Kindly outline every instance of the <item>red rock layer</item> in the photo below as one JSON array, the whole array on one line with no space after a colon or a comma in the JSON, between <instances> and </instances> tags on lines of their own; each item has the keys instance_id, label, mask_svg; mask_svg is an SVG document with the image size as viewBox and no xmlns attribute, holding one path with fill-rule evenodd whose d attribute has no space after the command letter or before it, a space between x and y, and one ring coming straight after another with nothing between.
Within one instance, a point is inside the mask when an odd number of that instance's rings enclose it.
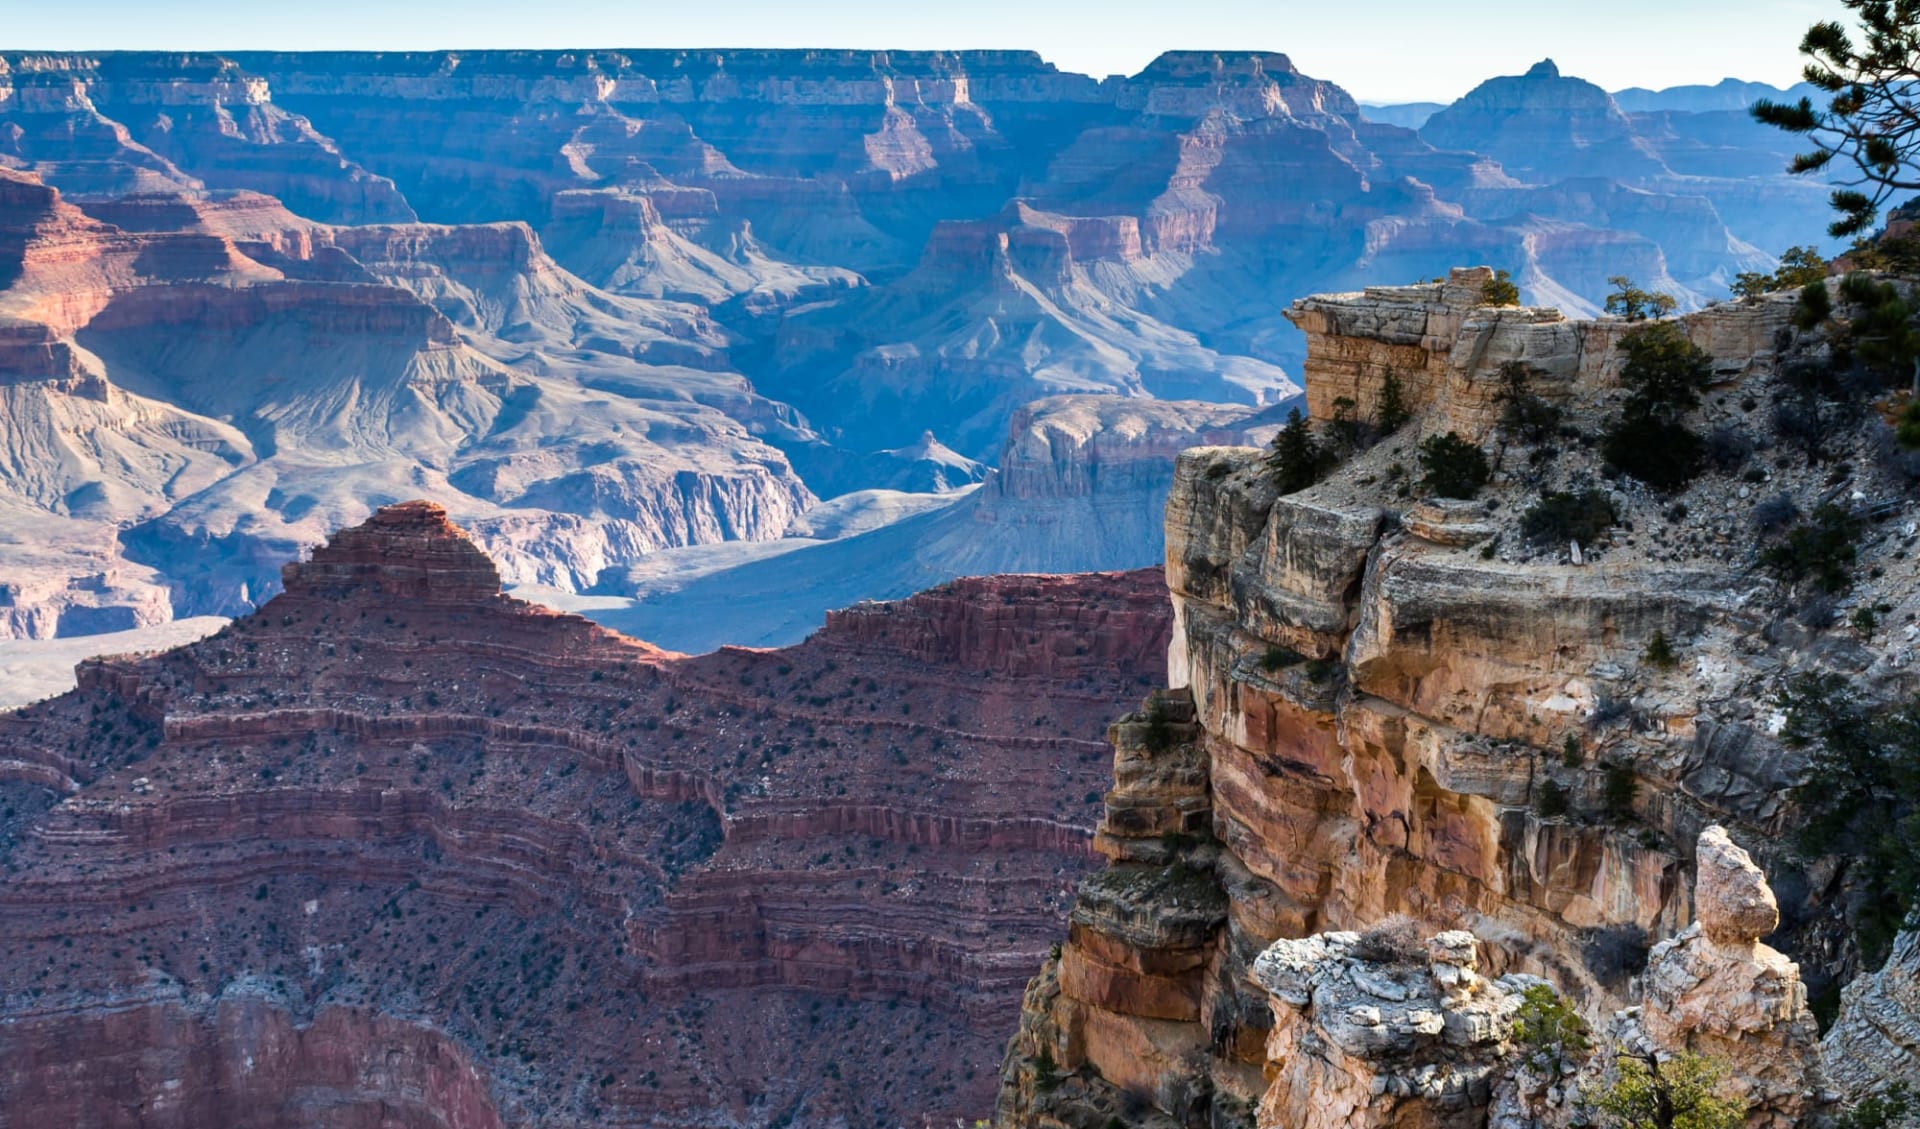
<instances>
[{"instance_id":1,"label":"red rock layer","mask_svg":"<svg viewBox=\"0 0 1920 1129\"><path fill-rule=\"evenodd\" d=\"M1106 779L1102 721L1159 675L1170 628L1159 572L966 580L906 601L849 609L802 646L682 658L499 595L495 567L429 504L391 506L286 571L286 593L216 637L159 657L89 662L76 692L0 722L0 1106L29 1124L457 1126L818 1121L883 1124L984 1114L1025 977L1061 929Z\"/></svg>"}]
</instances>

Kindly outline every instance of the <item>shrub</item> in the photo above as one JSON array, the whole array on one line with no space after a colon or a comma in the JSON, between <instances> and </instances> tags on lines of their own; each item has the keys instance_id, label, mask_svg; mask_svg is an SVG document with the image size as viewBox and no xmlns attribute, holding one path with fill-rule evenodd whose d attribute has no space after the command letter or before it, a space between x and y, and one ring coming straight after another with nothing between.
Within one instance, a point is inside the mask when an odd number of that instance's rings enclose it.
<instances>
[{"instance_id":1,"label":"shrub","mask_svg":"<svg viewBox=\"0 0 1920 1129\"><path fill-rule=\"evenodd\" d=\"M1290 494L1311 486L1322 477L1331 464L1331 455L1314 436L1310 422L1296 408L1290 411L1285 425L1272 441L1268 461L1277 489L1283 494Z\"/></svg>"},{"instance_id":2,"label":"shrub","mask_svg":"<svg viewBox=\"0 0 1920 1129\"><path fill-rule=\"evenodd\" d=\"M1484 284L1482 290L1482 304L1505 307L1519 305L1520 295L1518 287L1512 281L1510 271L1503 269L1496 269L1493 278Z\"/></svg>"},{"instance_id":3,"label":"shrub","mask_svg":"<svg viewBox=\"0 0 1920 1129\"><path fill-rule=\"evenodd\" d=\"M1405 402L1403 387L1396 373L1390 369L1386 373L1381 388L1376 408L1377 424L1382 435L1392 434L1405 424L1412 415Z\"/></svg>"},{"instance_id":4,"label":"shrub","mask_svg":"<svg viewBox=\"0 0 1920 1129\"><path fill-rule=\"evenodd\" d=\"M1583 1092L1583 1103L1601 1115L1601 1123L1613 1129L1742 1129L1748 1109L1743 1101L1721 1097L1717 1092L1730 1071L1724 1063L1686 1050L1663 1060L1653 1053L1639 1055L1616 1049L1616 1072L1612 1082Z\"/></svg>"},{"instance_id":5,"label":"shrub","mask_svg":"<svg viewBox=\"0 0 1920 1129\"><path fill-rule=\"evenodd\" d=\"M1627 355L1621 371L1621 384L1631 392L1629 405L1637 403L1657 412L1677 412L1690 410L1698 406L1702 394L1712 381L1711 355L1689 341L1678 323L1664 322L1639 328L1623 336L1617 347Z\"/></svg>"},{"instance_id":6,"label":"shrub","mask_svg":"<svg viewBox=\"0 0 1920 1129\"><path fill-rule=\"evenodd\" d=\"M1550 819L1565 816L1570 811L1570 801L1566 790L1555 781L1548 779L1541 784L1536 801L1536 807L1540 817Z\"/></svg>"},{"instance_id":7,"label":"shrub","mask_svg":"<svg viewBox=\"0 0 1920 1129\"><path fill-rule=\"evenodd\" d=\"M1616 762L1605 766L1602 803L1604 812L1609 819L1617 823L1626 821L1633 816L1633 805L1639 789L1637 776L1630 766Z\"/></svg>"},{"instance_id":8,"label":"shrub","mask_svg":"<svg viewBox=\"0 0 1920 1129\"><path fill-rule=\"evenodd\" d=\"M1425 940L1417 923L1407 916L1397 914L1388 917L1361 933L1353 951L1357 958L1365 961L1397 967L1423 967L1428 963Z\"/></svg>"},{"instance_id":9,"label":"shrub","mask_svg":"<svg viewBox=\"0 0 1920 1129\"><path fill-rule=\"evenodd\" d=\"M1845 592L1852 584L1851 569L1856 560L1860 523L1850 512L1832 503L1825 503L1815 510L1811 517L1792 528L1781 542L1761 551L1760 564L1783 583L1794 584L1811 581L1824 593L1837 594Z\"/></svg>"},{"instance_id":10,"label":"shrub","mask_svg":"<svg viewBox=\"0 0 1920 1129\"><path fill-rule=\"evenodd\" d=\"M1679 422L1630 413L1618 418L1602 437L1601 454L1613 467L1658 491L1668 493L1684 488L1698 475L1705 456L1701 438Z\"/></svg>"},{"instance_id":11,"label":"shrub","mask_svg":"<svg viewBox=\"0 0 1920 1129\"><path fill-rule=\"evenodd\" d=\"M1374 438L1372 426L1356 417L1357 405L1353 399L1344 396L1334 399L1332 416L1327 425L1328 436L1331 442L1330 450L1336 458L1349 455L1370 445Z\"/></svg>"},{"instance_id":12,"label":"shrub","mask_svg":"<svg viewBox=\"0 0 1920 1129\"><path fill-rule=\"evenodd\" d=\"M1644 658L1649 664L1660 670L1669 670L1677 665L1677 657L1669 640L1663 630L1656 630L1645 651Z\"/></svg>"},{"instance_id":13,"label":"shrub","mask_svg":"<svg viewBox=\"0 0 1920 1129\"><path fill-rule=\"evenodd\" d=\"M1520 1049L1525 1063L1548 1078L1558 1078L1564 1067L1584 1060L1591 1048L1588 1024L1551 987L1536 983L1523 990L1521 1003L1514 1013L1513 1041Z\"/></svg>"},{"instance_id":14,"label":"shrub","mask_svg":"<svg viewBox=\"0 0 1920 1129\"><path fill-rule=\"evenodd\" d=\"M1419 458L1423 472L1422 487L1441 497L1455 499L1469 499L1475 496L1491 477L1490 467L1484 454L1478 446L1463 439L1454 431L1442 436L1431 436L1420 443Z\"/></svg>"},{"instance_id":15,"label":"shrub","mask_svg":"<svg viewBox=\"0 0 1920 1129\"><path fill-rule=\"evenodd\" d=\"M1581 952L1583 963L1603 984L1616 985L1645 969L1650 951L1649 939L1644 929L1630 922L1597 929L1583 944Z\"/></svg>"},{"instance_id":16,"label":"shrub","mask_svg":"<svg viewBox=\"0 0 1920 1129\"><path fill-rule=\"evenodd\" d=\"M1715 428L1706 435L1704 447L1707 459L1717 469L1725 473L1736 471L1743 467L1753 453L1755 446L1753 440L1745 431L1733 426L1721 426Z\"/></svg>"},{"instance_id":17,"label":"shrub","mask_svg":"<svg viewBox=\"0 0 1920 1129\"><path fill-rule=\"evenodd\" d=\"M1607 281L1615 289L1605 297L1605 313L1631 321L1640 321L1652 316L1664 316L1676 309L1677 303L1672 296L1640 289L1628 276L1610 276Z\"/></svg>"},{"instance_id":18,"label":"shrub","mask_svg":"<svg viewBox=\"0 0 1920 1129\"><path fill-rule=\"evenodd\" d=\"M1870 1096L1838 1114L1834 1121L1835 1129L1889 1129L1904 1124L1911 1115L1920 1112L1908 1081L1895 1081L1882 1093Z\"/></svg>"},{"instance_id":19,"label":"shrub","mask_svg":"<svg viewBox=\"0 0 1920 1129\"><path fill-rule=\"evenodd\" d=\"M1034 1060L1034 1078L1036 1091L1042 1094L1050 1093L1056 1088L1061 1080L1061 1074L1049 1046L1043 1044Z\"/></svg>"},{"instance_id":20,"label":"shrub","mask_svg":"<svg viewBox=\"0 0 1920 1129\"><path fill-rule=\"evenodd\" d=\"M1915 399L1906 404L1896 417L1895 432L1896 439L1901 447L1910 450L1920 450L1920 399Z\"/></svg>"},{"instance_id":21,"label":"shrub","mask_svg":"<svg viewBox=\"0 0 1920 1129\"><path fill-rule=\"evenodd\" d=\"M1829 319L1833 313L1831 295L1824 281L1806 283L1801 290L1791 317L1792 323L1802 331L1811 331Z\"/></svg>"},{"instance_id":22,"label":"shrub","mask_svg":"<svg viewBox=\"0 0 1920 1129\"><path fill-rule=\"evenodd\" d=\"M1809 751L1807 776L1794 793L1806 816L1799 835L1801 849L1818 854L1837 853L1852 859L1851 876L1858 892L1851 911L1863 955L1875 963L1920 904L1920 789L1920 694L1890 709L1866 701L1844 677L1836 674L1807 674L1792 681L1780 698L1787 715L1781 738L1790 748Z\"/></svg>"},{"instance_id":23,"label":"shrub","mask_svg":"<svg viewBox=\"0 0 1920 1129\"><path fill-rule=\"evenodd\" d=\"M1784 491L1755 505L1752 516L1756 531L1764 536L1776 534L1792 525L1800 517L1800 512L1791 495Z\"/></svg>"},{"instance_id":24,"label":"shrub","mask_svg":"<svg viewBox=\"0 0 1920 1129\"><path fill-rule=\"evenodd\" d=\"M1610 497L1603 491L1590 487L1577 492L1553 492L1545 495L1524 513L1520 530L1531 543L1540 544L1572 541L1590 545L1618 522L1618 511Z\"/></svg>"},{"instance_id":25,"label":"shrub","mask_svg":"<svg viewBox=\"0 0 1920 1129\"><path fill-rule=\"evenodd\" d=\"M1538 445L1552 438L1559 428L1562 415L1560 409L1531 392L1529 386L1533 371L1521 361L1508 361L1501 366L1502 389L1495 399L1502 404L1501 426L1510 434L1528 443Z\"/></svg>"},{"instance_id":26,"label":"shrub","mask_svg":"<svg viewBox=\"0 0 1920 1129\"><path fill-rule=\"evenodd\" d=\"M1565 736L1562 746L1562 764L1567 767L1577 767L1584 763L1584 749L1579 738L1576 734L1570 733Z\"/></svg>"}]
</instances>

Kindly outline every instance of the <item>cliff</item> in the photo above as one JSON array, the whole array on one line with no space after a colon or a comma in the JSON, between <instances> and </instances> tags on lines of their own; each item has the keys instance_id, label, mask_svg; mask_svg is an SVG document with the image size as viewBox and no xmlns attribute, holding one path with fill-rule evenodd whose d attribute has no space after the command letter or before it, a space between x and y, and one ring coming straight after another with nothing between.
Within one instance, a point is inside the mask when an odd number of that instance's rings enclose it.
<instances>
[{"instance_id":1,"label":"cliff","mask_svg":"<svg viewBox=\"0 0 1920 1129\"><path fill-rule=\"evenodd\" d=\"M1664 497L1600 464L1596 440L1623 401L1618 343L1635 325L1480 304L1484 272L1456 271L1443 283L1301 299L1288 313L1308 333L1307 400L1323 419L1345 397L1370 419L1389 370L1399 379L1415 418L1302 491L1279 495L1262 451L1212 447L1182 454L1167 511L1167 576L1176 618L1168 688L1113 728L1115 779L1099 839L1111 870L1083 885L1063 948L1033 983L1003 1077L1001 1124L1316 1124L1324 1103L1379 1101L1359 1124L1486 1124L1500 1068L1444 1102L1446 1121L1380 1097L1388 1067L1298 1057L1330 1038L1352 1051L1374 1035L1306 1032L1299 1017L1267 996L1257 964L1319 933L1337 957L1346 936L1403 915L1428 931L1459 930L1487 975L1540 977L1603 1030L1618 1008L1640 1008L1626 1045L1699 1050L1733 1062L1756 1124L1809 1123L1823 1068L1802 982L1827 994L1859 968L1844 920L1850 880L1793 845L1807 749L1782 743L1778 693L1796 673L1838 672L1884 700L1910 691L1908 642L1875 611L1841 625L1850 608L1884 609L1894 623L1920 609L1920 587L1903 561L1916 497L1903 462L1888 458L1884 424L1868 416L1816 459L1790 437L1791 411L1756 412L1761 402L1785 403L1827 347L1825 333L1788 330L1789 294L1716 306L1679 319L1682 336L1709 352L1712 383L1692 422L1725 438L1730 454ZM1770 576L1760 559L1775 533L1750 514L1764 491L1803 512L1837 498L1863 516L1850 590L1838 604ZM1420 481L1417 440L1452 433L1487 452L1491 480L1471 502L1436 498ZM1900 1063L1912 1045L1896 970L1848 993L1878 1020L1842 1019L1877 1063ZM1548 493L1599 488L1616 522L1572 544L1531 533L1527 515ZM1558 411L1558 430L1529 442L1507 422L1501 367L1518 359L1528 393ZM1506 1049L1449 1039L1448 1070L1503 1060ZM1575 1103L1559 1109L1524 1116L1563 1125ZM1754 850L1754 867L1714 823Z\"/></svg>"},{"instance_id":2,"label":"cliff","mask_svg":"<svg viewBox=\"0 0 1920 1129\"><path fill-rule=\"evenodd\" d=\"M1090 864L1102 721L1157 674L1170 636L1158 572L968 580L902 602L850 608L798 647L682 657L501 595L498 569L435 505L391 505L286 568L282 594L210 638L163 655L87 661L77 691L0 718L0 1109L22 1124L494 1126L658 1122L753 1125L979 1116L992 1104L994 1055L1017 1011L1020 985L1064 921L1068 890Z\"/></svg>"}]
</instances>

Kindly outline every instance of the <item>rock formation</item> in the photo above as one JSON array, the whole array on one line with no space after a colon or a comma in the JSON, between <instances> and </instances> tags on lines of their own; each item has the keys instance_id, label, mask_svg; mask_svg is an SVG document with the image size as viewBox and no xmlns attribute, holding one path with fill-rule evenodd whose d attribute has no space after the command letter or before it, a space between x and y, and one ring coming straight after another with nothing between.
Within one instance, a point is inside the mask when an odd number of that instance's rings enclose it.
<instances>
[{"instance_id":1,"label":"rock formation","mask_svg":"<svg viewBox=\"0 0 1920 1129\"><path fill-rule=\"evenodd\" d=\"M1701 834L1695 852L1694 923L1651 951L1644 979L1644 1006L1638 1020L1645 1035L1658 1049L1706 1054L1731 1066L1734 1086L1753 1113L1780 1125L1796 1125L1820 1100L1819 1032L1795 963L1759 940L1779 927L1779 907L1762 871L1741 848L1732 843L1723 827L1713 826Z\"/></svg>"},{"instance_id":2,"label":"rock formation","mask_svg":"<svg viewBox=\"0 0 1920 1129\"><path fill-rule=\"evenodd\" d=\"M1321 1129L1418 1125L1474 1127L1485 1124L1497 1076L1507 1067L1513 1018L1531 978L1512 976L1489 982L1477 973L1476 939L1471 933L1450 930L1426 941L1424 953L1394 954L1407 963L1368 958L1360 934L1343 932L1275 942L1256 960L1251 977L1271 995L1276 1020L1265 1050L1273 1077L1259 1109L1258 1124Z\"/></svg>"},{"instance_id":3,"label":"rock formation","mask_svg":"<svg viewBox=\"0 0 1920 1129\"><path fill-rule=\"evenodd\" d=\"M1032 983L1004 1071L1001 1124L1186 1124L1242 1118L1261 1099L1276 1127L1321 1115L1311 1100L1380 1099L1373 1080L1401 1074L1340 1056L1358 1045L1319 1005L1270 1011L1249 975L1269 948L1331 960L1328 937L1406 914L1425 929L1476 935L1481 975L1537 975L1567 995L1601 1032L1616 1009L1639 1006L1633 1035L1666 1052L1693 1049L1727 1062L1758 1123L1806 1123L1825 1093L1807 998L1849 974L1841 881L1793 851L1793 786L1804 774L1806 750L1781 744L1782 715L1764 707L1795 672L1840 671L1878 696L1906 693L1910 649L1895 632L1862 634L1801 610L1807 595L1756 566L1772 534L1741 511L1782 492L1803 512L1835 497L1885 517L1863 524L1850 599L1900 617L1920 609L1920 589L1904 564L1915 498L1898 465L1877 457L1877 420L1834 438L1850 460L1841 476L1785 456L1761 464L1738 439L1777 450L1793 441L1757 409L1821 343L1785 328L1790 295L1723 304L1680 318L1682 333L1710 353L1715 385L1689 423L1729 434L1733 454L1672 496L1601 474L1591 443L1623 401L1618 343L1630 323L1572 321L1555 311L1482 305L1483 272L1454 271L1445 282L1302 299L1289 313L1307 332L1306 395L1318 414L1349 397L1368 420L1391 370L1416 416L1306 489L1280 496L1261 450L1204 448L1182 454L1167 511L1167 577L1175 609L1170 708L1155 785L1134 798L1140 714L1115 729L1117 785L1100 840L1113 868L1087 883L1061 952ZM1899 963L1880 980L1851 990L1842 1030L1877 1064L1904 1061ZM1418 439L1452 432L1486 451L1492 479L1471 501L1437 497L1420 482ZM1533 535L1528 515L1548 494L1600 490L1616 524L1573 544ZM1501 364L1523 362L1527 392L1559 410L1558 435L1530 443L1502 421ZM1366 1105L1352 1116L1402 1124L1495 1117L1477 1087L1441 1112ZM1551 1110L1499 1115L1565 1119L1570 1089ZM1802 969L1771 946L1820 958ZM1181 880L1146 881L1149 865ZM1269 1078L1294 1079L1267 1100Z\"/></svg>"},{"instance_id":4,"label":"rock formation","mask_svg":"<svg viewBox=\"0 0 1920 1129\"><path fill-rule=\"evenodd\" d=\"M1159 573L971 579L898 603L849 608L801 646L683 658L499 594L499 569L433 504L392 505L286 568L283 593L211 638L159 656L87 661L76 691L0 719L0 1103L9 1124L463 1126L636 1122L892 1124L984 1114L1023 982L1064 923L1068 892L1094 858L1089 839L1105 772L1100 721L1158 676L1169 634Z\"/></svg>"},{"instance_id":5,"label":"rock formation","mask_svg":"<svg viewBox=\"0 0 1920 1129\"><path fill-rule=\"evenodd\" d=\"M1787 244L1801 242L1818 187L1784 178L1777 131L1729 129L1724 111L1626 116L1594 87L1548 73L1496 81L1436 118L1439 149L1411 131L1365 119L1345 91L1271 52L1170 52L1136 75L1100 81L1057 71L1029 52L656 51L366 53L0 53L0 337L0 510L36 549L0 548L0 635L33 637L146 626L176 615L243 613L273 594L276 563L385 502L431 495L475 532L512 582L574 595L662 550L817 531L802 515L816 498L927 483L891 458L931 431L964 460L989 461L1031 400L1082 393L1265 406L1285 403L1303 350L1272 299L1470 259L1507 265L1533 300L1589 311L1620 272L1698 304ZM900 594L877 575L858 595Z\"/></svg>"}]
</instances>

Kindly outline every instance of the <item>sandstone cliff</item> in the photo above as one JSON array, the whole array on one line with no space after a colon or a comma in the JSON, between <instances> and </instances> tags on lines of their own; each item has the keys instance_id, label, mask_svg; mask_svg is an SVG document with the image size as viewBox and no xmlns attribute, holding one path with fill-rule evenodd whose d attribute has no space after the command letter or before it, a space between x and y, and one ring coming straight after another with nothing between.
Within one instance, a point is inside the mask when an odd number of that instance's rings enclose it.
<instances>
[{"instance_id":1,"label":"sandstone cliff","mask_svg":"<svg viewBox=\"0 0 1920 1129\"><path fill-rule=\"evenodd\" d=\"M1603 478L1593 440L1621 399L1618 343L1628 323L1570 321L1554 311L1481 305L1484 272L1457 271L1443 283L1302 299L1289 313L1308 333L1307 400L1323 419L1343 397L1369 419L1390 371L1416 411L1413 421L1305 490L1280 496L1260 450L1205 448L1182 455L1167 513L1167 575L1176 615L1168 689L1114 728L1116 774L1099 840L1111 870L1084 885L1063 948L1032 985L1007 1063L1000 1118L1005 1125L1307 1124L1352 1097L1380 1124L1483 1124L1494 1115L1475 1037L1446 1044L1461 1090L1396 1089L1324 1046L1366 1047L1373 1034L1323 1030L1327 1012L1290 1012L1304 987L1269 1008L1255 958L1279 943L1284 963L1339 959L1344 939L1296 951L1302 937L1364 930L1394 915L1475 937L1480 970L1544 978L1604 1030L1618 1007L1644 1005L1631 1037L1731 1060L1756 1123L1807 1123L1825 1092L1803 977L1822 993L1858 968L1844 928L1845 886L1833 867L1797 855L1791 787L1805 771L1804 751L1781 743L1777 692L1796 671L1838 671L1889 697L1911 690L1911 626L1885 629L1920 610L1920 584L1903 562L1913 533L1914 493L1902 465L1879 457L1881 423L1868 418L1817 461L1790 444L1786 412L1757 413L1762 399L1782 402L1824 339L1787 330L1790 295L1719 305L1681 319L1683 334L1711 354L1714 380L1697 422L1748 438L1679 494L1660 496L1624 477ZM1750 514L1762 489L1803 509L1847 498L1864 523L1851 590L1838 607L1769 577L1758 561L1768 535ZM1837 1037L1872 1045L1854 1085L1885 1084L1912 1046L1897 967L1854 989ZM1420 483L1415 439L1453 432L1489 453L1493 480L1472 502L1432 497ZM1524 513L1546 493L1599 486L1618 523L1589 544L1544 542L1525 533ZM1502 423L1501 364L1523 361L1532 394L1559 407L1560 431L1531 445ZM1763 876L1714 824L1726 824L1787 894L1778 910ZM1442 1102L1444 1119L1395 1105L1406 1094Z\"/></svg>"}]
</instances>

